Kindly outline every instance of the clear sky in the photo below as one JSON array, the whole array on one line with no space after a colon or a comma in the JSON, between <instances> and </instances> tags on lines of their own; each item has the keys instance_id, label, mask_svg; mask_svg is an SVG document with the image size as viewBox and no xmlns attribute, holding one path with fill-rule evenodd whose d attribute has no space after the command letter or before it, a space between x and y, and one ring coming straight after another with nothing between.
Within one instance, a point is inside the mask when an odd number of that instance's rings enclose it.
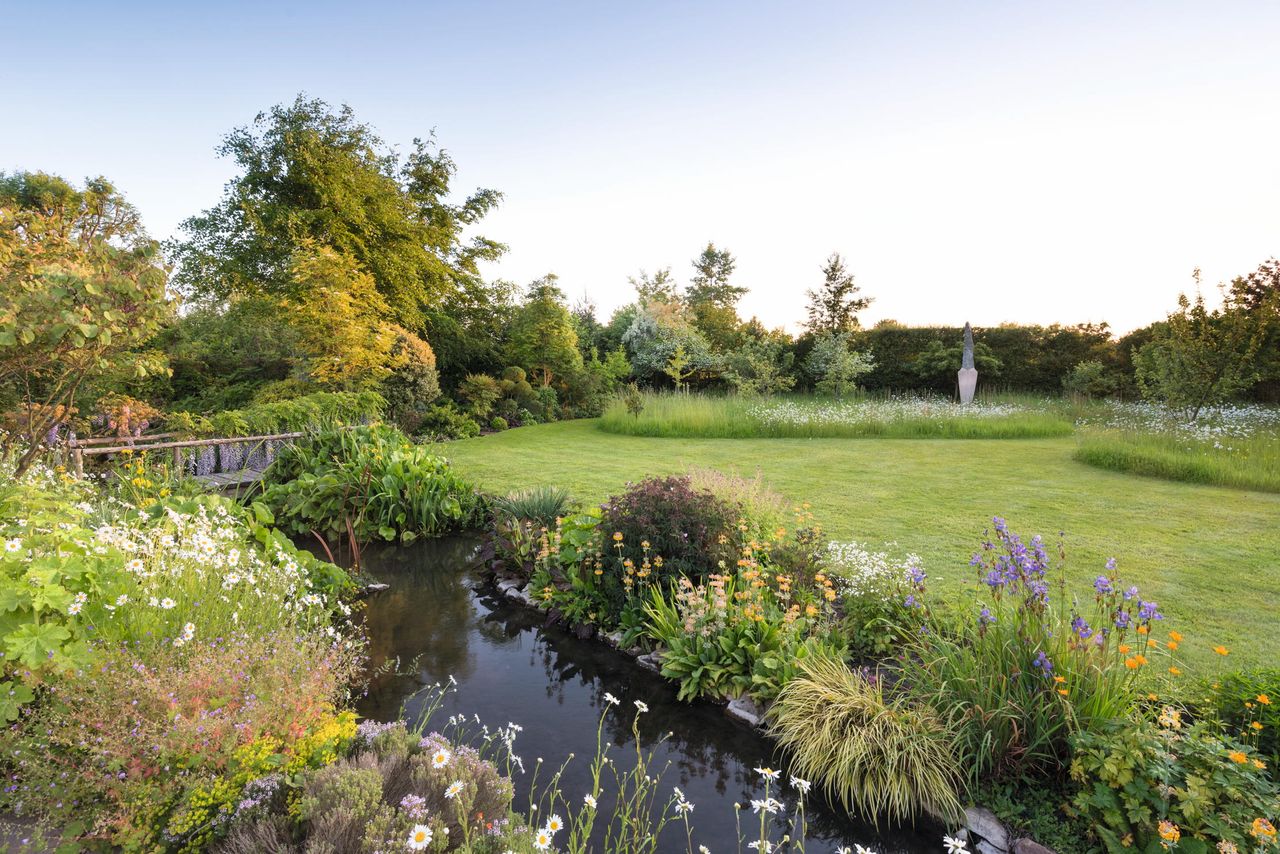
<instances>
[{"instance_id":1,"label":"clear sky","mask_svg":"<svg viewBox=\"0 0 1280 854\"><path fill-rule=\"evenodd\" d=\"M1280 2L753 3L639 3L127 2L0 1L0 170L43 169L75 179L105 173L136 203L153 235L168 237L182 218L214 203L233 171L213 153L221 134L300 92L351 106L389 142L403 144L434 129L459 163L458 188L499 188L507 199L481 230L512 249L488 274L523 282L554 271L572 298L587 293L605 312L632 299L627 276L668 265L686 281L690 260L709 239L737 255L744 313L795 329L826 254L838 249L875 303L865 317L915 323L1108 321L1121 332L1163 316L1200 265L1209 284L1251 270L1280 246Z\"/></svg>"}]
</instances>

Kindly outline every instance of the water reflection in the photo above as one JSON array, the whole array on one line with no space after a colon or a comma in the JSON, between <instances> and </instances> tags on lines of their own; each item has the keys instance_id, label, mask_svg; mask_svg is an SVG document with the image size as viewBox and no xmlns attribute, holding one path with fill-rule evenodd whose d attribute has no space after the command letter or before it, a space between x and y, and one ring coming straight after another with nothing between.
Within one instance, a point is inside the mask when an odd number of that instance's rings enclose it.
<instances>
[{"instance_id":1,"label":"water reflection","mask_svg":"<svg viewBox=\"0 0 1280 854\"><path fill-rule=\"evenodd\" d=\"M412 661L414 675L376 675L360 705L361 714L380 720L394 719L404 708L410 717L420 710L419 690L453 675L460 689L447 700L443 714L477 715L491 726L513 721L524 727L516 746L529 769L537 757L556 768L573 752L576 756L561 780L571 803L590 790L589 763L595 751L596 727L609 691L623 702L605 717L605 739L616 746L609 753L623 772L636 764L631 728L637 699L650 707L639 723L640 745L654 753L652 770L666 768L665 784L679 786L696 806L694 845L705 844L714 852L736 850L735 804L764 796L755 767L779 763L769 740L726 719L720 707L709 703L680 703L673 685L596 641L583 641L543 622L542 614L500 599L472 573L479 545L473 538L451 538L368 555L369 572L392 586L369 599L367 614L372 664L399 657L402 667ZM938 851L941 832L932 827L878 833L811 799L808 816L808 852L832 852L837 845L863 844L882 852ZM685 851L683 828L672 825L664 835L662 851ZM741 815L744 828L759 825L748 809ZM528 781L517 780L518 798L527 794Z\"/></svg>"}]
</instances>

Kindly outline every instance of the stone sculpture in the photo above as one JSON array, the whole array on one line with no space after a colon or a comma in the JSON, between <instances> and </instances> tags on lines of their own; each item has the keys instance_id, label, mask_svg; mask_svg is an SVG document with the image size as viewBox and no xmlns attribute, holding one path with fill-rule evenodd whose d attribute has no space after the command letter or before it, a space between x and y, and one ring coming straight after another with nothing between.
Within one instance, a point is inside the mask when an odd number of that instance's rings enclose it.
<instances>
[{"instance_id":1,"label":"stone sculpture","mask_svg":"<svg viewBox=\"0 0 1280 854\"><path fill-rule=\"evenodd\" d=\"M961 367L958 373L958 384L961 404L966 405L972 402L976 388L977 371L974 366L973 349L973 336L970 324L966 322L964 329L964 347Z\"/></svg>"}]
</instances>

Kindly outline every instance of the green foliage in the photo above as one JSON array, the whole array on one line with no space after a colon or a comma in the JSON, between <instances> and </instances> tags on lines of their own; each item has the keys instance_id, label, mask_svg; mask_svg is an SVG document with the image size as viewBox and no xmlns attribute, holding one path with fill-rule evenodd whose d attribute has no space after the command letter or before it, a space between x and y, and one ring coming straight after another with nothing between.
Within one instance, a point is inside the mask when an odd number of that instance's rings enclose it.
<instances>
[{"instance_id":1,"label":"green foliage","mask_svg":"<svg viewBox=\"0 0 1280 854\"><path fill-rule=\"evenodd\" d=\"M852 335L847 332L833 332L819 335L805 362L805 371L815 380L817 393L841 398L858 390L858 379L874 369L875 361L870 351L859 352L852 349Z\"/></svg>"},{"instance_id":2,"label":"green foliage","mask_svg":"<svg viewBox=\"0 0 1280 854\"><path fill-rule=\"evenodd\" d=\"M955 732L956 752L973 783L985 777L1052 775L1064 768L1070 756L1070 736L1080 732L1095 732L1124 716L1135 702L1137 674L1158 656L1169 655L1150 634L1161 616L1154 602L1146 602L1116 576L1113 560L1096 579L1092 603L1053 603L1050 598L1051 584L1065 592L1065 553L1060 545L1057 566L1038 536L1026 544L999 519L970 564L982 598L959 618L931 617L925 602L925 573L917 568L909 572L911 589L904 602L916 610L924 629L914 634L902 658L901 677L915 699L933 707Z\"/></svg>"},{"instance_id":3,"label":"green foliage","mask_svg":"<svg viewBox=\"0 0 1280 854\"><path fill-rule=\"evenodd\" d=\"M1204 407L1226 401L1251 386L1258 377L1255 358L1267 332L1265 312L1248 311L1244 304L1246 296L1239 283L1230 288L1222 287L1223 307L1209 312L1200 293L1192 303L1185 294L1179 295L1179 311L1169 315L1165 324L1157 330L1153 338L1134 353L1135 380L1144 397L1185 413L1189 420L1194 421Z\"/></svg>"},{"instance_id":4,"label":"green foliage","mask_svg":"<svg viewBox=\"0 0 1280 854\"><path fill-rule=\"evenodd\" d=\"M463 232L499 203L500 193L481 189L457 205L448 201L456 164L430 140L417 140L404 158L378 138L372 128L358 121L349 107L333 110L327 103L299 96L292 104L276 106L256 117L251 127L236 128L225 137L218 153L232 159L238 169L219 204L181 224L186 237L171 246L180 269L174 281L183 291L202 299L222 300L234 295L286 295L290 290L289 262L294 252L309 239L349 257L372 277L398 323L413 329L424 321L424 308L478 285L477 262L497 258L505 247L479 236L464 241Z\"/></svg>"},{"instance_id":5,"label":"green foliage","mask_svg":"<svg viewBox=\"0 0 1280 854\"><path fill-rule=\"evenodd\" d=\"M724 377L741 395L769 397L794 387L795 377L790 373L794 356L776 337L762 340L751 340L727 357L728 366Z\"/></svg>"},{"instance_id":6,"label":"green foliage","mask_svg":"<svg viewBox=\"0 0 1280 854\"><path fill-rule=\"evenodd\" d=\"M42 451L48 434L69 422L84 384L125 370L138 378L166 370L162 356L138 350L173 312L165 293L167 275L156 242L148 239L132 206L105 178L91 179L81 191L61 179L41 173L0 174L0 386L16 386L22 409L14 433L4 436L4 446L19 438L25 447L17 462L17 474L24 472Z\"/></svg>"},{"instance_id":7,"label":"green foliage","mask_svg":"<svg viewBox=\"0 0 1280 854\"><path fill-rule=\"evenodd\" d=\"M815 334L826 334L848 332L858 327L857 314L871 305L873 298L857 296L861 290L854 280L854 276L848 272L843 259L838 253L832 253L822 270L824 278L822 285L806 292L809 300L806 327L809 332Z\"/></svg>"},{"instance_id":8,"label":"green foliage","mask_svg":"<svg viewBox=\"0 0 1280 854\"><path fill-rule=\"evenodd\" d=\"M950 387L954 387L955 378L963 360L963 342L957 342L949 345L935 339L916 358L912 365L913 370L923 381ZM1000 377L1003 365L986 343L978 340L974 346L974 364L979 372L979 377L985 382Z\"/></svg>"},{"instance_id":9,"label":"green foliage","mask_svg":"<svg viewBox=\"0 0 1280 854\"><path fill-rule=\"evenodd\" d=\"M487 417L494 404L502 396L502 391L497 380L487 375L481 374L469 374L459 387L459 394L469 402L469 412L474 418L483 419Z\"/></svg>"},{"instance_id":10,"label":"green foliage","mask_svg":"<svg viewBox=\"0 0 1280 854\"><path fill-rule=\"evenodd\" d=\"M871 821L883 817L894 823L926 813L953 818L961 813L959 764L946 727L929 709L916 707L901 698L887 698L879 681L851 671L839 657L820 654L800 663L798 676L784 685L768 715L773 735L790 758L792 772L824 787L848 809Z\"/></svg>"},{"instance_id":11,"label":"green foliage","mask_svg":"<svg viewBox=\"0 0 1280 854\"><path fill-rule=\"evenodd\" d=\"M383 383L382 394L387 403L387 415L408 432L413 433L421 423L429 405L441 394L434 351L426 341L405 329L392 326L394 337L389 355L390 374Z\"/></svg>"},{"instance_id":12,"label":"green foliage","mask_svg":"<svg viewBox=\"0 0 1280 854\"><path fill-rule=\"evenodd\" d=\"M533 522L540 526L551 528L555 526L557 519L565 515L571 504L571 498L568 492L556 486L544 485L517 491L492 500L491 504L494 510L517 520Z\"/></svg>"},{"instance_id":13,"label":"green foliage","mask_svg":"<svg viewBox=\"0 0 1280 854\"><path fill-rule=\"evenodd\" d=\"M1211 852L1224 840L1240 850L1250 850L1264 841L1252 833L1255 820L1274 816L1280 788L1256 762L1253 748L1235 741L1203 723L1184 725L1175 709L1162 713L1163 727L1144 721L1118 721L1103 731L1077 734L1073 739L1072 777L1081 787L1074 804L1090 821L1100 841L1114 854L1128 850L1160 851L1163 842L1182 840L1176 851Z\"/></svg>"},{"instance_id":14,"label":"green foliage","mask_svg":"<svg viewBox=\"0 0 1280 854\"><path fill-rule=\"evenodd\" d=\"M648 381L658 380L661 376L669 376L673 358L679 350L679 373L682 381L699 373L709 372L715 363L709 343L693 324L685 307L678 302L663 302L655 300L643 304L621 338L636 377Z\"/></svg>"},{"instance_id":15,"label":"green foliage","mask_svg":"<svg viewBox=\"0 0 1280 854\"><path fill-rule=\"evenodd\" d=\"M1116 388L1116 382L1108 368L1101 360L1093 359L1077 363L1063 379L1063 391L1069 394L1082 396L1086 398L1104 397L1112 393Z\"/></svg>"},{"instance_id":16,"label":"green foliage","mask_svg":"<svg viewBox=\"0 0 1280 854\"><path fill-rule=\"evenodd\" d=\"M462 529L473 522L481 504L473 489L450 469L448 461L413 443L399 431L386 425L319 432L284 448L267 472L262 502L270 508L282 530L298 535L316 531L329 537L352 533L357 540L411 541L419 536L435 536Z\"/></svg>"},{"instance_id":17,"label":"green foliage","mask_svg":"<svg viewBox=\"0 0 1280 854\"><path fill-rule=\"evenodd\" d=\"M206 417L184 412L174 412L165 416L165 425L168 430L191 436L242 436L265 435L335 427L371 421L382 415L386 405L381 395L372 391L359 392L319 392L291 399L251 406L241 410L220 411Z\"/></svg>"},{"instance_id":18,"label":"green foliage","mask_svg":"<svg viewBox=\"0 0 1280 854\"><path fill-rule=\"evenodd\" d=\"M429 406L423 413L421 420L417 426L417 434L432 440L444 440L473 437L480 434L479 424L469 415L459 410L452 400Z\"/></svg>"},{"instance_id":19,"label":"green foliage","mask_svg":"<svg viewBox=\"0 0 1280 854\"><path fill-rule=\"evenodd\" d=\"M527 298L517 311L510 326L507 348L508 360L536 376L543 386L549 386L554 378L566 379L582 372L583 362L573 321L552 275L532 283Z\"/></svg>"},{"instance_id":20,"label":"green foliage","mask_svg":"<svg viewBox=\"0 0 1280 854\"><path fill-rule=\"evenodd\" d=\"M1231 671L1206 682L1199 688L1203 693L1203 701L1193 693L1190 698L1197 706L1197 713L1216 722L1225 732L1234 733L1238 740L1252 745L1274 767L1280 764L1280 667L1264 667Z\"/></svg>"}]
</instances>

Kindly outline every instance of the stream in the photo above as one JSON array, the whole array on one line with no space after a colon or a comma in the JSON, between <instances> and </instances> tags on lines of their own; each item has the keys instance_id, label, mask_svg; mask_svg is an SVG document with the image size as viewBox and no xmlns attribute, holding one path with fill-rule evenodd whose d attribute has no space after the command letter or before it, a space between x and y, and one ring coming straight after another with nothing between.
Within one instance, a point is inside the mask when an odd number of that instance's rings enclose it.
<instances>
[{"instance_id":1,"label":"stream","mask_svg":"<svg viewBox=\"0 0 1280 854\"><path fill-rule=\"evenodd\" d=\"M708 702L677 702L675 685L637 665L631 658L595 640L581 640L557 627L544 627L544 615L503 598L477 573L478 539L453 537L365 554L366 575L391 586L367 599L366 621L372 665L399 658L399 671L375 675L357 708L362 716L383 721L420 716L427 687L454 677L458 691L449 694L438 714L441 726L449 715L477 716L492 728L513 722L523 727L514 746L530 773L537 757L545 761L540 781L574 753L560 784L574 808L590 789L590 765L595 754L597 725L609 692L622 702L606 716L604 739L615 746L608 753L624 771L636 764L631 725L637 699L651 710L640 716L639 733L645 751L654 750L650 773L665 769L659 803L678 785L692 804L693 850L703 844L714 854L738 850L734 803L743 804L742 829L748 835L759 820L748 807L751 799L765 797L757 766L778 767L781 760L770 739L726 717L721 706ZM879 852L940 852L942 829L933 825L888 829L854 821L815 792L808 797L806 852L822 854L858 844ZM662 832L659 851L687 852L684 825L675 820ZM779 840L795 804L792 789L774 784L772 794L788 804L772 837ZM516 776L516 809L528 807L529 774ZM607 815L609 804L601 800L602 815Z\"/></svg>"}]
</instances>

